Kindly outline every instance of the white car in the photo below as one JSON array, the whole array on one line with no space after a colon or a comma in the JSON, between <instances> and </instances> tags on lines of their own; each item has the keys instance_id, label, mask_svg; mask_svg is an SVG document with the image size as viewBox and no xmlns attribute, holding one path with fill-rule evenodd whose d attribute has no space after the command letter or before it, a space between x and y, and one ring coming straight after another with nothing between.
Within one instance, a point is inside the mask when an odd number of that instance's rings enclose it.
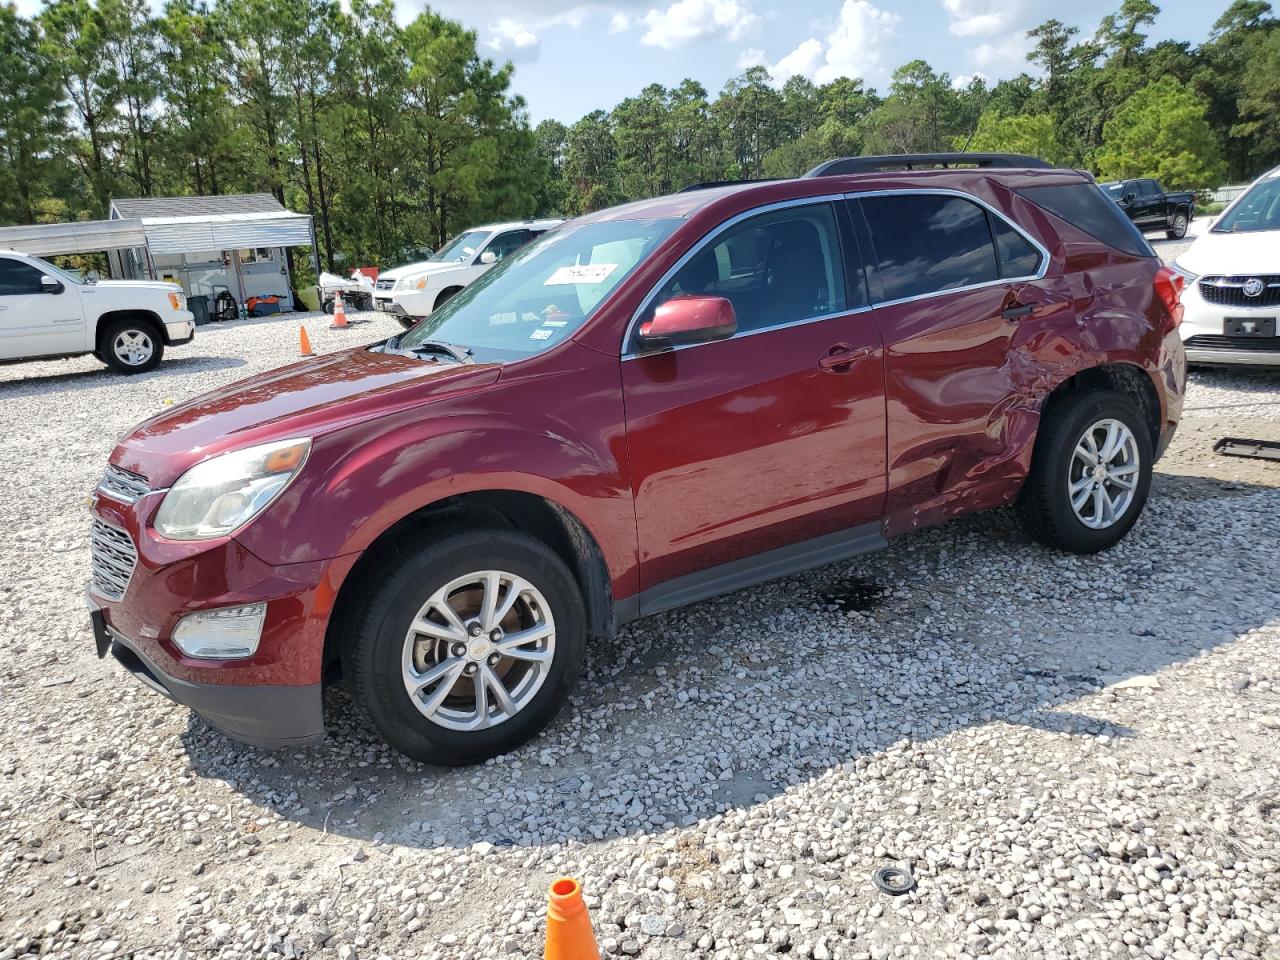
<instances>
[{"instance_id":1,"label":"white car","mask_svg":"<svg viewBox=\"0 0 1280 960\"><path fill-rule=\"evenodd\" d=\"M85 281L38 258L0 248L0 363L92 354L120 373L143 373L158 366L165 347L188 343L194 338L195 323L180 286L164 282L121 280Z\"/></svg>"},{"instance_id":2,"label":"white car","mask_svg":"<svg viewBox=\"0 0 1280 960\"><path fill-rule=\"evenodd\" d=\"M557 218L480 226L460 233L428 260L385 271L379 275L374 292L374 309L395 315L406 328L427 316L497 263L529 242L563 222Z\"/></svg>"},{"instance_id":3,"label":"white car","mask_svg":"<svg viewBox=\"0 0 1280 960\"><path fill-rule=\"evenodd\" d=\"M1188 251L1177 258L1173 266L1186 280L1183 294L1184 318L1180 328L1190 362L1211 364L1280 366L1280 204L1280 166L1261 177L1225 209L1206 233L1196 239Z\"/></svg>"}]
</instances>

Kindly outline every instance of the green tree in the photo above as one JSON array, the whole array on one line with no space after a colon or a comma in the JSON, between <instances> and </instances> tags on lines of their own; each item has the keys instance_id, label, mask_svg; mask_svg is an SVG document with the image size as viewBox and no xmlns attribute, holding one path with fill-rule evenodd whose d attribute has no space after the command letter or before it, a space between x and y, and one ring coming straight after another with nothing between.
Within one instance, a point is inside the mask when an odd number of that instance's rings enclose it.
<instances>
[{"instance_id":1,"label":"green tree","mask_svg":"<svg viewBox=\"0 0 1280 960\"><path fill-rule=\"evenodd\" d=\"M987 111L981 117L976 130L969 144L969 149L978 152L1008 152L1040 157L1055 165L1069 165L1070 156L1058 137L1056 120L1049 114L1026 114L1003 117L992 111ZM957 137L956 144L957 148L964 146Z\"/></svg>"},{"instance_id":2,"label":"green tree","mask_svg":"<svg viewBox=\"0 0 1280 960\"><path fill-rule=\"evenodd\" d=\"M1231 128L1232 137L1246 140L1249 144L1246 162L1252 162L1253 169L1244 173L1249 176L1280 163L1280 126L1277 122L1277 110L1280 106L1280 29L1272 29L1269 33L1252 38L1238 103L1240 121Z\"/></svg>"},{"instance_id":3,"label":"green tree","mask_svg":"<svg viewBox=\"0 0 1280 960\"><path fill-rule=\"evenodd\" d=\"M1220 147L1207 120L1205 105L1188 87L1171 76L1147 85L1133 95L1115 114L1105 128L1103 146L1097 157L1099 174L1106 179L1156 177L1169 189L1200 189L1219 185L1225 170Z\"/></svg>"},{"instance_id":4,"label":"green tree","mask_svg":"<svg viewBox=\"0 0 1280 960\"><path fill-rule=\"evenodd\" d=\"M722 139L727 153L725 173L748 179L759 178L763 173L763 162L765 155L782 143L786 134L783 95L771 85L771 76L764 67L756 66L728 82L711 108L711 119Z\"/></svg>"},{"instance_id":5,"label":"green tree","mask_svg":"<svg viewBox=\"0 0 1280 960\"><path fill-rule=\"evenodd\" d=\"M34 223L39 220L42 205L51 199L50 180L57 159L54 154L62 148L64 106L55 70L39 40L39 33L34 23L19 16L12 5L0 2L0 108L0 222Z\"/></svg>"},{"instance_id":6,"label":"green tree","mask_svg":"<svg viewBox=\"0 0 1280 960\"><path fill-rule=\"evenodd\" d=\"M622 198L618 184L617 149L608 114L597 109L569 127L566 139L564 170L572 212L583 213L607 207Z\"/></svg>"},{"instance_id":7,"label":"green tree","mask_svg":"<svg viewBox=\"0 0 1280 960\"><path fill-rule=\"evenodd\" d=\"M567 149L568 129L564 124L548 118L539 123L533 131L537 155L548 170L548 175L538 193L537 213L542 216L561 214L567 209L568 192L564 169Z\"/></svg>"}]
</instances>

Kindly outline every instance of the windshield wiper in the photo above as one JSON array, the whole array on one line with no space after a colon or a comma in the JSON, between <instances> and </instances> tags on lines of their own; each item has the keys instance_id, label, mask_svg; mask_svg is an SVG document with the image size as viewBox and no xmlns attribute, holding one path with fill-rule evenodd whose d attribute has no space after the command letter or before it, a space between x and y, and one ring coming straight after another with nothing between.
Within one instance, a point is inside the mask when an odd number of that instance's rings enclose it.
<instances>
[{"instance_id":1,"label":"windshield wiper","mask_svg":"<svg viewBox=\"0 0 1280 960\"><path fill-rule=\"evenodd\" d=\"M471 349L446 342L437 340L425 340L399 352L415 355L427 353L442 354L451 358L461 364L471 364L475 362Z\"/></svg>"}]
</instances>

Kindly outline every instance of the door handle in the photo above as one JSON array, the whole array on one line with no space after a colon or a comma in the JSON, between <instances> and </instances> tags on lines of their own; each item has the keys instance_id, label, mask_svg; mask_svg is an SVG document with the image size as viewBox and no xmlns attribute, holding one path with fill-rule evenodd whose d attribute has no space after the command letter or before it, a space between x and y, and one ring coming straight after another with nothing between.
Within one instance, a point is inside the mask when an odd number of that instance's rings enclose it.
<instances>
[{"instance_id":1,"label":"door handle","mask_svg":"<svg viewBox=\"0 0 1280 960\"><path fill-rule=\"evenodd\" d=\"M1014 304L1003 309L1001 313L1003 318L1013 321L1032 315L1036 309L1036 304Z\"/></svg>"},{"instance_id":2,"label":"door handle","mask_svg":"<svg viewBox=\"0 0 1280 960\"><path fill-rule=\"evenodd\" d=\"M871 347L854 348L848 344L840 343L831 347L828 355L818 360L818 366L823 372L834 373L847 373L859 362L873 355L874 351Z\"/></svg>"}]
</instances>

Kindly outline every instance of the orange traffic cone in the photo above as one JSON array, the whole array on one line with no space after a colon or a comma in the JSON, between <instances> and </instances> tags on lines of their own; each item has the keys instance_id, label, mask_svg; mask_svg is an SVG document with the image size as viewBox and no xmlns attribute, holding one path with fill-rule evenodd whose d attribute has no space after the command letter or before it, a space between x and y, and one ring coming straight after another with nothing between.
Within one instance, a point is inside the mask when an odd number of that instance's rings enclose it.
<instances>
[{"instance_id":1,"label":"orange traffic cone","mask_svg":"<svg viewBox=\"0 0 1280 960\"><path fill-rule=\"evenodd\" d=\"M548 901L545 960L599 960L600 954L593 933L590 919L577 881L569 878L562 878L554 882L550 888Z\"/></svg>"},{"instance_id":2,"label":"orange traffic cone","mask_svg":"<svg viewBox=\"0 0 1280 960\"><path fill-rule=\"evenodd\" d=\"M347 329L350 325L346 317L345 309L341 293L340 291L335 296L335 305L332 325L330 329Z\"/></svg>"},{"instance_id":3,"label":"orange traffic cone","mask_svg":"<svg viewBox=\"0 0 1280 960\"><path fill-rule=\"evenodd\" d=\"M309 338L304 326L300 326L300 355L304 357L316 356L310 344Z\"/></svg>"}]
</instances>

